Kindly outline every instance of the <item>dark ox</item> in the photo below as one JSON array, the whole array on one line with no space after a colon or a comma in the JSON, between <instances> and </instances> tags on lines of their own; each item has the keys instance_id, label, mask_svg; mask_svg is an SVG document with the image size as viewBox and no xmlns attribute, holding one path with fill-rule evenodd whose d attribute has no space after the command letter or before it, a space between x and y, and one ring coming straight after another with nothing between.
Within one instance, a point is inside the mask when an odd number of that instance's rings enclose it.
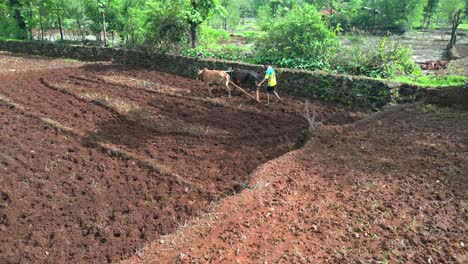
<instances>
[{"instance_id":1,"label":"dark ox","mask_svg":"<svg viewBox=\"0 0 468 264\"><path fill-rule=\"evenodd\" d=\"M254 91L258 82L259 82L260 78L258 74L255 71L251 70L244 70L236 68L231 73L231 79L235 84L239 85L243 84L249 87L250 91Z\"/></svg>"}]
</instances>

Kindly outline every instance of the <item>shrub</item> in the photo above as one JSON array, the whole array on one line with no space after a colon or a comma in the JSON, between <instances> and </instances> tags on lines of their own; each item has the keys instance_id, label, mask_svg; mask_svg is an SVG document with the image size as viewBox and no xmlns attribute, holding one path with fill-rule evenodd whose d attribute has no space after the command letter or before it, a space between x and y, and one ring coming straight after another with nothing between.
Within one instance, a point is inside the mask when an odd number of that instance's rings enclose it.
<instances>
[{"instance_id":1,"label":"shrub","mask_svg":"<svg viewBox=\"0 0 468 264\"><path fill-rule=\"evenodd\" d=\"M330 66L335 72L356 75L361 75L380 78L387 78L399 75L408 75L412 74L419 75L420 73L419 67L413 62L411 50L395 44L387 42L387 38L383 38L377 43L364 39L350 38L350 47L344 48L330 60Z\"/></svg>"},{"instance_id":2,"label":"shrub","mask_svg":"<svg viewBox=\"0 0 468 264\"><path fill-rule=\"evenodd\" d=\"M266 36L258 40L256 44L257 61L270 60L276 65L283 67L288 67L308 69L312 69L323 68L327 63L326 58L335 52L338 42L334 33L328 29L324 22L321 20L321 16L317 11L313 5L306 4L295 5L291 11L287 13L280 19L269 20L269 25L265 28L267 32Z\"/></svg>"},{"instance_id":3,"label":"shrub","mask_svg":"<svg viewBox=\"0 0 468 264\"><path fill-rule=\"evenodd\" d=\"M214 58L228 60L240 60L248 62L252 62L249 56L251 52L248 47L241 47L234 45L225 45L221 46L216 47L218 48L209 49L203 46L200 46L194 49L192 48L187 49L181 52L181 55L185 56L194 57L201 51L204 57L210 58Z\"/></svg>"},{"instance_id":4,"label":"shrub","mask_svg":"<svg viewBox=\"0 0 468 264\"><path fill-rule=\"evenodd\" d=\"M230 40L230 38L229 34L226 30L222 29L214 29L208 26L201 26L200 28L199 39L200 45L206 47L217 47L220 40Z\"/></svg>"},{"instance_id":5,"label":"shrub","mask_svg":"<svg viewBox=\"0 0 468 264\"><path fill-rule=\"evenodd\" d=\"M141 32L144 37L144 48L151 51L164 52L177 52L184 48L188 44L186 40L186 32L188 32L188 26L184 21L183 16L175 2L166 5L156 2L149 2L148 5L149 5L146 16L147 16L147 20L145 21L144 32Z\"/></svg>"}]
</instances>

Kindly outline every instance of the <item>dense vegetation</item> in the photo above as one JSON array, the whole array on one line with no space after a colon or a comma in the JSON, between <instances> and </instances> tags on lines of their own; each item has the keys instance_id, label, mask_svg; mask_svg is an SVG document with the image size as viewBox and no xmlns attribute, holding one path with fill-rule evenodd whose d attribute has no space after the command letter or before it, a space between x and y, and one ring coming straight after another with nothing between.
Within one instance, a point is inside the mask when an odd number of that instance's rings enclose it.
<instances>
[{"instance_id":1,"label":"dense vegetation","mask_svg":"<svg viewBox=\"0 0 468 264\"><path fill-rule=\"evenodd\" d=\"M465 10L462 14L467 14L468 0L276 0L0 0L0 37L9 38L70 42L141 49L190 55L203 51L205 56L248 61L257 63L267 59L279 66L306 69L318 69L384 78L400 75L419 74L419 69L412 60L410 50L390 43L384 37L380 42L368 43L360 37L364 34L386 35L398 33L417 28L449 27L457 10ZM235 38L241 38L243 43L236 43ZM344 48L343 35L348 43Z\"/></svg>"}]
</instances>

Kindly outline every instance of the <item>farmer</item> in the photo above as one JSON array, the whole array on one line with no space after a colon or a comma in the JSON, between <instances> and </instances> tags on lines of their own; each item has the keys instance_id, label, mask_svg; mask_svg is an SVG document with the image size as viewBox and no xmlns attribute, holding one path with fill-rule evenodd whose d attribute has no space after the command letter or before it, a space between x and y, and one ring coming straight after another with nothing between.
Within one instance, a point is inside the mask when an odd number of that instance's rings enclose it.
<instances>
[{"instance_id":1,"label":"farmer","mask_svg":"<svg viewBox=\"0 0 468 264\"><path fill-rule=\"evenodd\" d=\"M266 71L266 73L264 79L259 83L257 85L256 98L258 102L259 98L259 91L258 87L260 87L265 81L269 81L267 83L267 103L268 105L270 101L269 98L269 92L273 92L277 98L281 101L282 101L275 89L276 85L276 76L275 71L271 65L270 61L265 61L263 66Z\"/></svg>"}]
</instances>

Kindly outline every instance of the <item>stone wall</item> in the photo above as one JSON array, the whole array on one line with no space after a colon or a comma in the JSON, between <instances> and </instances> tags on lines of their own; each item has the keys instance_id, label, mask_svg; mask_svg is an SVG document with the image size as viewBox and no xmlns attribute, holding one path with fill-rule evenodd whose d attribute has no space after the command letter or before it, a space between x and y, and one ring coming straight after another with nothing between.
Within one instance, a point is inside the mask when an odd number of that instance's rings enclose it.
<instances>
[{"instance_id":1,"label":"stone wall","mask_svg":"<svg viewBox=\"0 0 468 264\"><path fill-rule=\"evenodd\" d=\"M368 78L333 74L316 71L307 71L287 69L276 69L277 73L279 92L311 99L319 99L323 101L332 101L341 103L345 105L354 105L371 108L379 108L389 103L414 100L417 87ZM17 53L23 53L53 57L60 57L91 61L112 61L116 63L146 67L150 67L160 71L190 78L196 78L197 70L202 68L226 70L230 67L234 68L251 69L263 75L262 66L230 61L203 59L197 62L192 58L187 57L130 50L96 47L78 46L37 42L19 41L0 41L0 50L4 50Z\"/></svg>"},{"instance_id":2,"label":"stone wall","mask_svg":"<svg viewBox=\"0 0 468 264\"><path fill-rule=\"evenodd\" d=\"M468 86L461 86L438 88L432 88L424 90L421 90L422 96L424 98L424 102L430 104L435 104L445 106L449 106L458 108L468 110Z\"/></svg>"}]
</instances>

